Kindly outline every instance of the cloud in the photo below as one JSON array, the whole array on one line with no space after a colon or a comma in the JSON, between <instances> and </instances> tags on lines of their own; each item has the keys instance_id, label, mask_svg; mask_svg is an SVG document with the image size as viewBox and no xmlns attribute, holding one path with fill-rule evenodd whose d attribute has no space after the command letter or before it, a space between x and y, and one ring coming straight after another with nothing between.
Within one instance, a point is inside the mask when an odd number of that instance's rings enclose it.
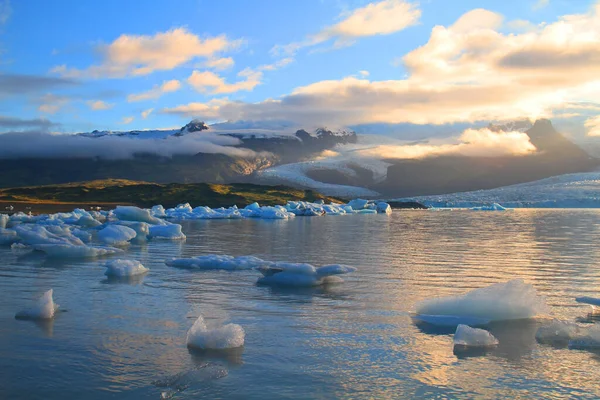
<instances>
[{"instance_id":1,"label":"cloud","mask_svg":"<svg viewBox=\"0 0 600 400\"><path fill-rule=\"evenodd\" d=\"M360 77L365 77L365 78L369 76L370 75L369 71L363 70L359 71L359 73Z\"/></svg>"},{"instance_id":2,"label":"cloud","mask_svg":"<svg viewBox=\"0 0 600 400\"><path fill-rule=\"evenodd\" d=\"M118 78L147 75L157 71L171 70L193 59L201 57L212 58L218 53L236 48L241 44L242 40L230 40L224 35L203 39L184 28L177 28L169 31L156 33L155 35L131 35L123 34L110 44L98 45L97 50L103 60L100 64L91 66L85 69L70 68L65 65L60 65L53 68L51 72L69 78L89 78L93 79L106 78Z\"/></svg>"},{"instance_id":3,"label":"cloud","mask_svg":"<svg viewBox=\"0 0 600 400\"><path fill-rule=\"evenodd\" d=\"M486 128L481 129L467 129L461 134L456 143L432 144L399 145L385 144L359 149L352 151L356 156L383 159L417 159L434 156L455 155L474 157L522 156L535 152L537 148L531 143L527 134L520 132L494 132Z\"/></svg>"},{"instance_id":4,"label":"cloud","mask_svg":"<svg viewBox=\"0 0 600 400\"><path fill-rule=\"evenodd\" d=\"M23 119L15 117L4 116L0 116L0 129L8 129L13 130L22 128L35 129L46 131L52 127L60 125L49 120L44 118L27 119Z\"/></svg>"},{"instance_id":5,"label":"cloud","mask_svg":"<svg viewBox=\"0 0 600 400\"><path fill-rule=\"evenodd\" d=\"M200 68L206 68L213 69L221 71L230 69L234 64L233 58L229 57L224 57L220 58L216 58L210 59L200 64Z\"/></svg>"},{"instance_id":6,"label":"cloud","mask_svg":"<svg viewBox=\"0 0 600 400\"><path fill-rule=\"evenodd\" d=\"M59 89L76 87L79 83L72 79L66 78L49 77L36 75L31 75L4 73L0 73L0 96L9 95L15 95L28 94L37 92L41 92L53 89Z\"/></svg>"},{"instance_id":7,"label":"cloud","mask_svg":"<svg viewBox=\"0 0 600 400\"><path fill-rule=\"evenodd\" d=\"M154 110L154 108L150 108L150 109L145 110L141 112L141 115L143 119L146 119Z\"/></svg>"},{"instance_id":8,"label":"cloud","mask_svg":"<svg viewBox=\"0 0 600 400\"><path fill-rule=\"evenodd\" d=\"M246 68L238 73L237 76L243 78L243 79L234 83L227 83L223 78L211 71L202 71L194 70L192 74L187 81L195 90L201 93L222 94L234 93L240 91L252 91L257 85L261 84L262 72Z\"/></svg>"},{"instance_id":9,"label":"cloud","mask_svg":"<svg viewBox=\"0 0 600 400\"><path fill-rule=\"evenodd\" d=\"M535 10L539 10L544 8L548 6L549 4L549 0L538 0L533 4L532 9Z\"/></svg>"},{"instance_id":10,"label":"cloud","mask_svg":"<svg viewBox=\"0 0 600 400\"><path fill-rule=\"evenodd\" d=\"M55 114L68 104L71 100L69 97L65 96L56 95L49 93L40 98L37 102L41 103L38 107L38 111L48 114Z\"/></svg>"},{"instance_id":11,"label":"cloud","mask_svg":"<svg viewBox=\"0 0 600 400\"><path fill-rule=\"evenodd\" d=\"M448 27L435 26L427 43L405 55L402 59L408 72L406 79L375 81L353 77L322 81L298 88L283 97L254 103L231 101L212 107L203 107L197 102L193 108L201 112L203 108L214 118L225 120L284 120L313 125L348 125L370 123L393 123L438 124L545 117L551 115L552 111L574 101L600 102L600 3L585 14L564 16L533 31L521 33L501 33L502 16L487 10L478 9L468 12ZM175 107L180 113L186 106ZM193 115L202 118L204 114Z\"/></svg>"},{"instance_id":12,"label":"cloud","mask_svg":"<svg viewBox=\"0 0 600 400\"><path fill-rule=\"evenodd\" d=\"M304 41L292 43L283 46L277 45L271 50L273 54L294 54L300 49L317 45L334 39L334 47L342 47L352 44L354 40L361 37L393 34L417 23L420 17L421 12L417 5L404 0L385 0L377 2L370 3L347 14L341 15L342 20L336 24L327 27L316 34L307 37Z\"/></svg>"},{"instance_id":13,"label":"cloud","mask_svg":"<svg viewBox=\"0 0 600 400\"><path fill-rule=\"evenodd\" d=\"M75 135L57 135L35 132L11 132L0 135L0 158L6 159L19 158L86 158L97 157L107 159L123 159L130 158L137 154L154 154L169 157L180 154L217 153L240 157L253 157L258 154L248 149L236 147L240 144L239 140L229 136L210 133L196 133L179 137L170 137L166 139L136 139L132 138L107 136L96 138L91 138Z\"/></svg>"},{"instance_id":14,"label":"cloud","mask_svg":"<svg viewBox=\"0 0 600 400\"><path fill-rule=\"evenodd\" d=\"M6 24L12 13L12 9L9 0L4 0L0 1L0 25L2 25Z\"/></svg>"},{"instance_id":15,"label":"cloud","mask_svg":"<svg viewBox=\"0 0 600 400\"><path fill-rule=\"evenodd\" d=\"M170 108L163 108L160 112L164 114L169 114L192 118L200 115L202 119L209 120L221 118L220 111L221 107L230 103L228 99L214 99L206 103L195 102Z\"/></svg>"},{"instance_id":16,"label":"cloud","mask_svg":"<svg viewBox=\"0 0 600 400\"><path fill-rule=\"evenodd\" d=\"M154 85L153 88L148 91L141 93L128 95L127 100L129 102L135 102L148 100L152 99L156 99L160 98L163 94L176 91L180 89L181 85L180 81L176 80L168 80L170 81L165 81L160 85Z\"/></svg>"},{"instance_id":17,"label":"cloud","mask_svg":"<svg viewBox=\"0 0 600 400\"><path fill-rule=\"evenodd\" d=\"M593 117L589 118L585 121L584 125L587 130L587 135L596 137L600 136L600 115L598 115Z\"/></svg>"},{"instance_id":18,"label":"cloud","mask_svg":"<svg viewBox=\"0 0 600 400\"><path fill-rule=\"evenodd\" d=\"M90 109L95 111L102 110L106 110L110 109L114 107L114 104L103 102L105 101L99 100L91 100L86 102Z\"/></svg>"},{"instance_id":19,"label":"cloud","mask_svg":"<svg viewBox=\"0 0 600 400\"><path fill-rule=\"evenodd\" d=\"M122 124L129 124L134 121L135 118L133 116L129 116L127 117L123 117L122 120Z\"/></svg>"},{"instance_id":20,"label":"cloud","mask_svg":"<svg viewBox=\"0 0 600 400\"><path fill-rule=\"evenodd\" d=\"M286 57L275 62L276 63L262 65L257 68L258 70L263 71L273 71L279 69L288 65L294 62L294 58L290 57Z\"/></svg>"}]
</instances>

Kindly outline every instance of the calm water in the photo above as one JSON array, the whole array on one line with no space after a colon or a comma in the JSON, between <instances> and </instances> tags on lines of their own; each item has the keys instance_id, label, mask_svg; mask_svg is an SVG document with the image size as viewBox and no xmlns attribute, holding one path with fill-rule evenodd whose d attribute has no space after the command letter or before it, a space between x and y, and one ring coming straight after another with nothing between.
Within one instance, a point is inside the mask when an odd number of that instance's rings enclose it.
<instances>
[{"instance_id":1,"label":"calm water","mask_svg":"<svg viewBox=\"0 0 600 400\"><path fill-rule=\"evenodd\" d=\"M0 247L0 399L158 399L163 395L182 399L201 398L411 398L513 398L533 396L540 398L600 398L600 354L538 345L533 337L540 322L503 323L489 327L501 344L490 352L458 357L453 354L451 334L418 328L408 316L417 301L430 297L457 293L520 276L547 296L553 316L589 324L588 308L574 302L573 297L585 295L600 297L600 210L523 210L511 212L397 212L392 215L304 218L287 221L240 220L184 222L184 231L188 237L185 243L155 242L130 246L130 254L152 270L138 282L108 282L103 275L102 261L49 261L41 254L20 255ZM359 267L359 272L346 276L343 284L322 289L288 290L255 286L256 272L185 271L164 266L164 258L209 254L253 255L270 260L284 260L316 264L343 263ZM241 352L224 354L190 353L185 345L185 333L200 313L209 321L239 323L246 331L246 344ZM54 298L63 311L48 325L15 320L13 315L48 288L54 288Z\"/></svg>"}]
</instances>

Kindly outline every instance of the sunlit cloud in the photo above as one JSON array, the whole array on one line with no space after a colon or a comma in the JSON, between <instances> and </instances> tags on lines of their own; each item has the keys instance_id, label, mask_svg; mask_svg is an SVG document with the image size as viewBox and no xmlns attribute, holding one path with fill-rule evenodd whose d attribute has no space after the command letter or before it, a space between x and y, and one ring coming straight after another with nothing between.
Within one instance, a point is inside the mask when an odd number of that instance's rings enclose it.
<instances>
[{"instance_id":1,"label":"sunlit cloud","mask_svg":"<svg viewBox=\"0 0 600 400\"><path fill-rule=\"evenodd\" d=\"M385 0L371 3L340 16L341 21L325 28L316 34L308 36L305 40L285 45L277 45L270 51L274 54L287 54L292 55L302 48L309 47L333 40L333 46L337 48L351 45L357 38L370 36L391 34L402 30L417 23L422 13L416 4L403 0Z\"/></svg>"},{"instance_id":2,"label":"sunlit cloud","mask_svg":"<svg viewBox=\"0 0 600 400\"><path fill-rule=\"evenodd\" d=\"M63 108L69 103L71 99L65 96L56 95L49 93L38 99L38 101L40 104L38 107L38 111L47 114L55 114Z\"/></svg>"},{"instance_id":3,"label":"sunlit cloud","mask_svg":"<svg viewBox=\"0 0 600 400\"><path fill-rule=\"evenodd\" d=\"M132 116L126 116L128 117L123 117L122 120L122 124L129 124L134 121L135 118Z\"/></svg>"},{"instance_id":4,"label":"sunlit cloud","mask_svg":"<svg viewBox=\"0 0 600 400\"><path fill-rule=\"evenodd\" d=\"M141 116L144 120L145 119L154 111L154 108L150 108L150 109L145 110L141 112Z\"/></svg>"},{"instance_id":5,"label":"sunlit cloud","mask_svg":"<svg viewBox=\"0 0 600 400\"><path fill-rule=\"evenodd\" d=\"M114 104L108 103L101 100L94 100L96 101L91 100L86 102L90 109L96 111L102 110L106 110L110 109L114 107Z\"/></svg>"},{"instance_id":6,"label":"sunlit cloud","mask_svg":"<svg viewBox=\"0 0 600 400\"><path fill-rule=\"evenodd\" d=\"M101 55L102 63L84 69L70 68L65 65L60 65L53 68L51 72L67 78L89 78L93 79L106 78L118 78L147 75L157 71L172 70L195 58L212 58L219 53L236 48L241 44L242 40L230 40L224 35L213 37L202 38L190 32L185 28L177 28L169 31L156 33L155 35L131 35L123 34L110 44L99 45L96 50Z\"/></svg>"},{"instance_id":7,"label":"sunlit cloud","mask_svg":"<svg viewBox=\"0 0 600 400\"><path fill-rule=\"evenodd\" d=\"M262 76L263 76L262 72L246 68L236 75L242 79L234 83L227 83L224 78L211 71L205 71L201 72L197 70L193 71L192 75L188 78L187 82L197 91L201 93L220 94L225 94L234 93L240 91L252 91L257 85L261 84Z\"/></svg>"},{"instance_id":8,"label":"sunlit cloud","mask_svg":"<svg viewBox=\"0 0 600 400\"><path fill-rule=\"evenodd\" d=\"M152 89L141 93L128 95L127 100L129 102L136 102L160 98L163 94L178 91L181 87L181 83L177 80L168 80L170 81L165 81L160 85L154 85Z\"/></svg>"},{"instance_id":9,"label":"sunlit cloud","mask_svg":"<svg viewBox=\"0 0 600 400\"><path fill-rule=\"evenodd\" d=\"M227 70L233 67L235 63L232 57L223 57L221 58L216 58L210 59L204 62L199 65L200 68L205 68L212 69L220 71Z\"/></svg>"},{"instance_id":10,"label":"sunlit cloud","mask_svg":"<svg viewBox=\"0 0 600 400\"><path fill-rule=\"evenodd\" d=\"M600 135L600 115L599 115L587 119L584 124L584 125L587 130L587 135L590 136L599 137Z\"/></svg>"}]
</instances>

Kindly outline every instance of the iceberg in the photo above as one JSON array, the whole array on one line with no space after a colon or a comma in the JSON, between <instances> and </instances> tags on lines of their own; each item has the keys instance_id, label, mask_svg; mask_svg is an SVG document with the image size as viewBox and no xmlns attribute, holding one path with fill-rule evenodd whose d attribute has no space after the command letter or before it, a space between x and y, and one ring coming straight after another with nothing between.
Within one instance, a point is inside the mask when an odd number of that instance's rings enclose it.
<instances>
[{"instance_id":1,"label":"iceberg","mask_svg":"<svg viewBox=\"0 0 600 400\"><path fill-rule=\"evenodd\" d=\"M0 228L3 229L7 228L7 225L9 221L9 215L5 214L0 214Z\"/></svg>"},{"instance_id":2,"label":"iceberg","mask_svg":"<svg viewBox=\"0 0 600 400\"><path fill-rule=\"evenodd\" d=\"M156 205L151 208L150 213L153 217L161 218L165 218L166 216L165 210L163 206L161 205Z\"/></svg>"},{"instance_id":3,"label":"iceberg","mask_svg":"<svg viewBox=\"0 0 600 400\"><path fill-rule=\"evenodd\" d=\"M216 350L220 350L240 347L244 345L245 334L244 330L240 325L234 324L228 324L223 326L210 329L207 326L202 316L199 316L187 333L186 342L188 347L206 350L212 349Z\"/></svg>"},{"instance_id":4,"label":"iceberg","mask_svg":"<svg viewBox=\"0 0 600 400\"><path fill-rule=\"evenodd\" d=\"M278 286L305 287L317 286L329 283L338 283L342 281L333 277L335 275L346 274L356 271L356 268L344 265L329 265L316 268L310 264L300 263L276 262L268 266L259 267L258 269L264 276L257 281L257 284Z\"/></svg>"},{"instance_id":5,"label":"iceberg","mask_svg":"<svg viewBox=\"0 0 600 400\"><path fill-rule=\"evenodd\" d=\"M512 210L497 203L494 203L490 205L478 206L470 208L471 210L476 211L501 211Z\"/></svg>"},{"instance_id":6,"label":"iceberg","mask_svg":"<svg viewBox=\"0 0 600 400\"><path fill-rule=\"evenodd\" d=\"M121 277L127 277L144 274L150 270L145 267L138 260L132 260L116 259L108 262L104 265L107 269L105 273L106 276Z\"/></svg>"},{"instance_id":7,"label":"iceberg","mask_svg":"<svg viewBox=\"0 0 600 400\"><path fill-rule=\"evenodd\" d=\"M93 258L112 255L121 254L125 251L111 247L92 246L82 245L60 244L41 244L39 245L33 245L34 249L44 252L48 257L55 258Z\"/></svg>"},{"instance_id":8,"label":"iceberg","mask_svg":"<svg viewBox=\"0 0 600 400\"><path fill-rule=\"evenodd\" d=\"M132 229L136 232L136 236L131 240L135 240L137 242L143 242L147 240L150 234L149 224L145 222L121 221L119 221L115 224L125 226Z\"/></svg>"},{"instance_id":9,"label":"iceberg","mask_svg":"<svg viewBox=\"0 0 600 400\"><path fill-rule=\"evenodd\" d=\"M171 224L167 225L155 225L149 226L149 237L156 239L179 240L185 240L186 238L185 234L183 234L181 225L175 224Z\"/></svg>"},{"instance_id":10,"label":"iceberg","mask_svg":"<svg viewBox=\"0 0 600 400\"><path fill-rule=\"evenodd\" d=\"M226 255L205 255L191 258L174 258L165 262L166 265L184 269L201 269L208 270L212 269L229 270L242 270L255 269L267 265L271 265L272 263L262 260L259 258L251 256L234 257Z\"/></svg>"},{"instance_id":11,"label":"iceberg","mask_svg":"<svg viewBox=\"0 0 600 400\"><path fill-rule=\"evenodd\" d=\"M26 224L21 224L14 227L21 242L32 246L46 244L70 245L77 246L84 246L84 243L78 238L72 234L69 227L51 226L45 226Z\"/></svg>"},{"instance_id":12,"label":"iceberg","mask_svg":"<svg viewBox=\"0 0 600 400\"><path fill-rule=\"evenodd\" d=\"M145 222L149 224L156 225L162 225L164 221L152 215L150 211L146 209L142 209L138 207L132 206L117 206L113 213L117 219L125 221L132 221Z\"/></svg>"},{"instance_id":13,"label":"iceberg","mask_svg":"<svg viewBox=\"0 0 600 400\"><path fill-rule=\"evenodd\" d=\"M453 343L455 347L489 347L498 345L499 341L489 332L483 329L473 328L463 324L459 324L454 335Z\"/></svg>"},{"instance_id":14,"label":"iceberg","mask_svg":"<svg viewBox=\"0 0 600 400\"><path fill-rule=\"evenodd\" d=\"M350 206L353 210L357 211L360 210L365 209L365 208L369 202L368 200L362 199L355 199L348 202L348 206Z\"/></svg>"},{"instance_id":15,"label":"iceberg","mask_svg":"<svg viewBox=\"0 0 600 400\"><path fill-rule=\"evenodd\" d=\"M115 246L123 246L128 244L130 240L136 237L137 235L136 231L126 226L120 225L109 225L99 231L97 235L99 240L104 243L108 245Z\"/></svg>"},{"instance_id":16,"label":"iceberg","mask_svg":"<svg viewBox=\"0 0 600 400\"><path fill-rule=\"evenodd\" d=\"M581 336L582 330L577 324L565 321L553 320L549 324L541 326L536 332L535 337L538 342L543 344L560 345L567 345L569 341Z\"/></svg>"},{"instance_id":17,"label":"iceberg","mask_svg":"<svg viewBox=\"0 0 600 400\"><path fill-rule=\"evenodd\" d=\"M596 349L600 348L600 324L595 324L590 328L589 328L586 335L581 337L569 340L568 345L569 348L578 349L582 349L591 348Z\"/></svg>"},{"instance_id":18,"label":"iceberg","mask_svg":"<svg viewBox=\"0 0 600 400\"><path fill-rule=\"evenodd\" d=\"M54 290L50 289L42 295L35 306L21 311L16 314L14 318L21 319L52 319L54 316L56 311L59 307L53 300L53 291Z\"/></svg>"},{"instance_id":19,"label":"iceberg","mask_svg":"<svg viewBox=\"0 0 600 400\"><path fill-rule=\"evenodd\" d=\"M416 306L417 319L424 320L423 316L431 317L427 322L434 323L438 320L443 321L449 319L454 322L463 323L461 319L473 320L482 322L533 318L539 314L547 312L547 307L544 296L539 296L533 286L525 283L522 279L514 279L508 282L494 284L490 286L473 290L463 295L430 299L419 302Z\"/></svg>"},{"instance_id":20,"label":"iceberg","mask_svg":"<svg viewBox=\"0 0 600 400\"><path fill-rule=\"evenodd\" d=\"M2 228L0 228L0 245L9 245L14 243L18 241L18 239L17 232L14 230Z\"/></svg>"},{"instance_id":21,"label":"iceberg","mask_svg":"<svg viewBox=\"0 0 600 400\"><path fill-rule=\"evenodd\" d=\"M584 296L586 297L581 297L575 298L576 302L591 305L593 309L600 306L600 298L596 298L590 297Z\"/></svg>"}]
</instances>

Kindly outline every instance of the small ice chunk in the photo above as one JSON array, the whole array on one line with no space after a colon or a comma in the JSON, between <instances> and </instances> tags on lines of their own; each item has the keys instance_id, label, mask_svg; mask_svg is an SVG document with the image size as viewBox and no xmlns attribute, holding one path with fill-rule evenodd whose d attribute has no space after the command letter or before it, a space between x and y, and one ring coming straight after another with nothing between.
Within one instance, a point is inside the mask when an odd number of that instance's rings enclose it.
<instances>
[{"instance_id":1,"label":"small ice chunk","mask_svg":"<svg viewBox=\"0 0 600 400\"><path fill-rule=\"evenodd\" d=\"M150 212L153 217L161 218L165 218L166 216L165 210L163 206L161 205L156 205L152 207Z\"/></svg>"},{"instance_id":2,"label":"small ice chunk","mask_svg":"<svg viewBox=\"0 0 600 400\"><path fill-rule=\"evenodd\" d=\"M488 347L497 345L499 342L491 333L483 329L473 328L467 325L459 324L454 335L454 346L467 347Z\"/></svg>"},{"instance_id":3,"label":"small ice chunk","mask_svg":"<svg viewBox=\"0 0 600 400\"><path fill-rule=\"evenodd\" d=\"M11 229L8 229L0 228L0 245L8 245L13 243L17 241L18 240L18 236L16 231Z\"/></svg>"},{"instance_id":4,"label":"small ice chunk","mask_svg":"<svg viewBox=\"0 0 600 400\"><path fill-rule=\"evenodd\" d=\"M336 275L351 273L356 271L355 267L345 265L335 264L333 265L329 265L320 267L316 269L316 272L319 277L325 277L329 276Z\"/></svg>"},{"instance_id":5,"label":"small ice chunk","mask_svg":"<svg viewBox=\"0 0 600 400\"><path fill-rule=\"evenodd\" d=\"M81 240L73 235L69 227L53 226L44 226L24 224L20 224L14 228L23 243L30 245L52 244L63 245L68 245L83 246L84 244Z\"/></svg>"},{"instance_id":6,"label":"small ice chunk","mask_svg":"<svg viewBox=\"0 0 600 400\"><path fill-rule=\"evenodd\" d=\"M106 276L122 277L126 277L143 274L149 271L149 269L145 267L138 260L132 260L117 259L109 261L104 265L107 269L105 273Z\"/></svg>"},{"instance_id":7,"label":"small ice chunk","mask_svg":"<svg viewBox=\"0 0 600 400\"><path fill-rule=\"evenodd\" d=\"M570 340L568 344L569 348L583 349L588 348L600 348L600 324L595 324L590 328L589 328L586 335L581 337Z\"/></svg>"},{"instance_id":8,"label":"small ice chunk","mask_svg":"<svg viewBox=\"0 0 600 400\"><path fill-rule=\"evenodd\" d=\"M581 335L581 329L577 324L570 322L557 320L553 320L550 324L542 326L538 329L535 336L537 341L541 343L548 344L567 345L569 341Z\"/></svg>"},{"instance_id":9,"label":"small ice chunk","mask_svg":"<svg viewBox=\"0 0 600 400\"><path fill-rule=\"evenodd\" d=\"M181 225L177 224L170 224L168 225L153 225L149 227L150 238L164 239L173 240L185 240L186 238L185 234L182 233L182 229Z\"/></svg>"},{"instance_id":10,"label":"small ice chunk","mask_svg":"<svg viewBox=\"0 0 600 400\"><path fill-rule=\"evenodd\" d=\"M259 279L257 283L262 284L280 286L303 287L308 287L321 285L330 282L329 278L333 275L344 274L354 272L357 268L341 265L332 265L316 268L310 264L300 263L276 262L268 266L258 268L264 276Z\"/></svg>"},{"instance_id":11,"label":"small ice chunk","mask_svg":"<svg viewBox=\"0 0 600 400\"><path fill-rule=\"evenodd\" d=\"M234 324L228 324L223 326L210 329L207 326L202 316L199 316L193 325L188 331L186 341L188 347L203 349L222 349L237 348L244 345L245 334L244 330L240 325Z\"/></svg>"},{"instance_id":12,"label":"small ice chunk","mask_svg":"<svg viewBox=\"0 0 600 400\"><path fill-rule=\"evenodd\" d=\"M535 289L531 284L527 284L521 279L516 279L503 283L499 283L486 287L473 290L463 295L430 299L419 302L416 306L418 315L465 317L494 321L532 318L539 314L547 312L547 307L544 297L538 295Z\"/></svg>"},{"instance_id":13,"label":"small ice chunk","mask_svg":"<svg viewBox=\"0 0 600 400\"><path fill-rule=\"evenodd\" d=\"M234 257L226 255L205 255L191 258L174 258L165 262L169 266L187 269L203 269L240 270L254 269L263 266L272 264L257 257L249 256Z\"/></svg>"},{"instance_id":14,"label":"small ice chunk","mask_svg":"<svg viewBox=\"0 0 600 400\"><path fill-rule=\"evenodd\" d=\"M43 295L38 301L36 305L30 308L21 311L16 314L14 318L21 319L51 319L54 317L56 310L60 307L54 303L52 296L53 296L53 290L51 289L46 292Z\"/></svg>"},{"instance_id":15,"label":"small ice chunk","mask_svg":"<svg viewBox=\"0 0 600 400\"><path fill-rule=\"evenodd\" d=\"M55 258L92 258L117 254L123 253L123 250L110 247L91 246L81 245L79 246L67 244L42 244L32 246L37 250L44 252L48 257Z\"/></svg>"},{"instance_id":16,"label":"small ice chunk","mask_svg":"<svg viewBox=\"0 0 600 400\"><path fill-rule=\"evenodd\" d=\"M9 221L9 215L5 214L0 214L0 228L4 229L6 228Z\"/></svg>"},{"instance_id":17,"label":"small ice chunk","mask_svg":"<svg viewBox=\"0 0 600 400\"><path fill-rule=\"evenodd\" d=\"M150 211L146 209L142 209L134 206L117 206L115 210L113 210L114 215L120 220L145 222L154 225L160 225L164 223L164 221L151 215Z\"/></svg>"},{"instance_id":18,"label":"small ice chunk","mask_svg":"<svg viewBox=\"0 0 600 400\"><path fill-rule=\"evenodd\" d=\"M354 211L365 209L368 203L368 200L362 199L355 199L348 202L348 206L350 206Z\"/></svg>"},{"instance_id":19,"label":"small ice chunk","mask_svg":"<svg viewBox=\"0 0 600 400\"><path fill-rule=\"evenodd\" d=\"M116 224L126 226L132 229L137 233L134 239L138 242L142 242L148 239L149 234L150 236L149 224L142 222L124 221L120 221Z\"/></svg>"},{"instance_id":20,"label":"small ice chunk","mask_svg":"<svg viewBox=\"0 0 600 400\"><path fill-rule=\"evenodd\" d=\"M102 242L106 244L116 246L120 246L127 245L129 241L137 236L137 234L135 230L125 226L119 225L109 225L104 228L98 232L98 239Z\"/></svg>"},{"instance_id":21,"label":"small ice chunk","mask_svg":"<svg viewBox=\"0 0 600 400\"><path fill-rule=\"evenodd\" d=\"M392 213L392 211L391 207L388 203L384 202L379 202L377 203L377 207L376 209L378 213L383 213L388 214Z\"/></svg>"}]
</instances>

